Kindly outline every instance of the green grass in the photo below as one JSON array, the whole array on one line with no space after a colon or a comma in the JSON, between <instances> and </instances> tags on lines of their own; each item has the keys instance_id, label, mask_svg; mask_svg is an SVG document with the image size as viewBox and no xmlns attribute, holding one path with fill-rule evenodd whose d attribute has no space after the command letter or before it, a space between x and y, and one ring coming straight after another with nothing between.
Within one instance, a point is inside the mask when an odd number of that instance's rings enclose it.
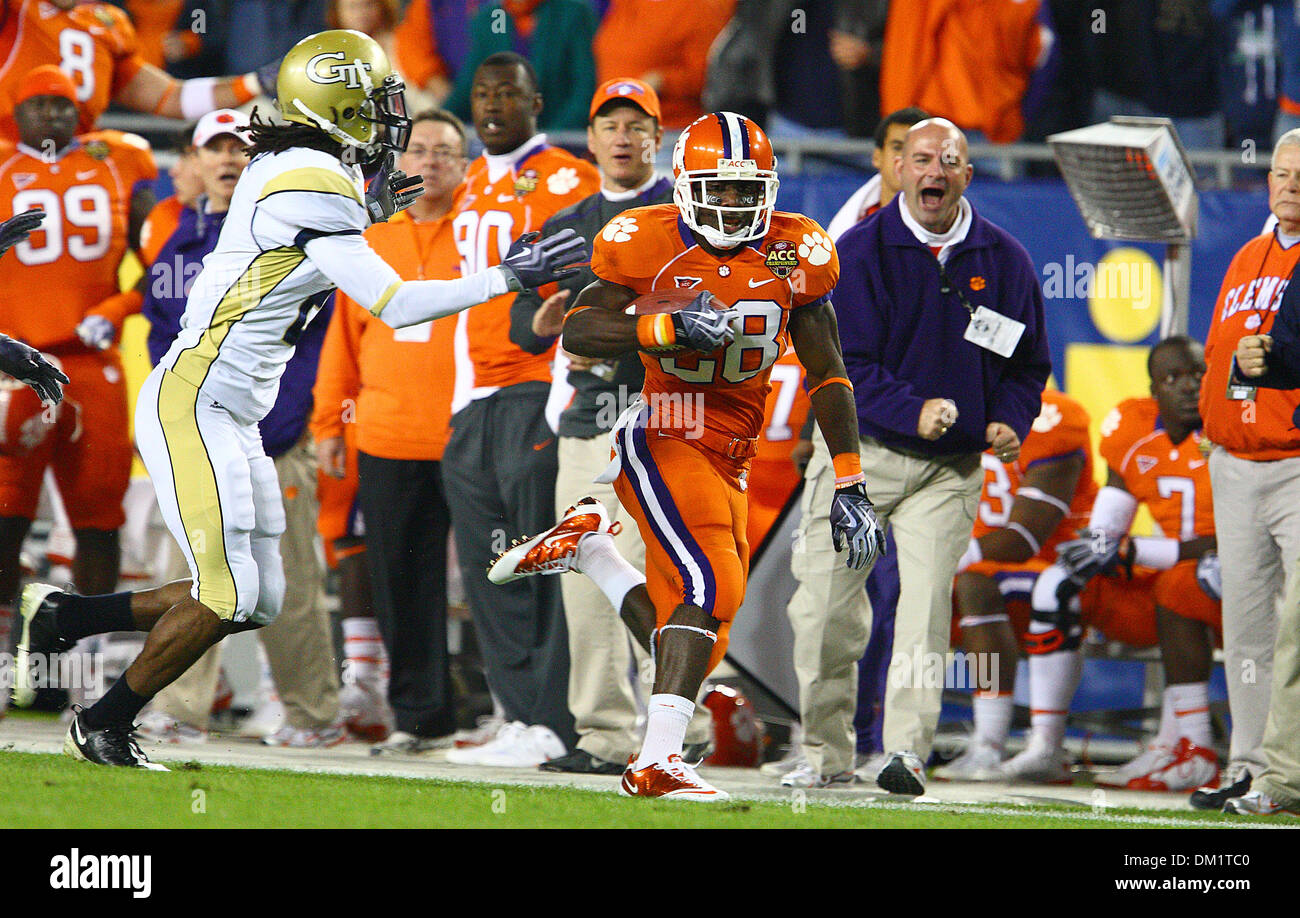
<instances>
[{"instance_id":1,"label":"green grass","mask_svg":"<svg viewBox=\"0 0 1300 918\"><path fill-rule=\"evenodd\" d=\"M1077 828L1158 826L1167 819L1222 824L1224 817L1213 813L1114 810L1099 818L1087 807L1047 806L1031 807L940 805L886 803L868 806L830 806L810 800L802 807L791 801L735 802L722 805L685 804L680 802L628 800L610 792L367 776L343 776L191 764L163 773L96 767L61 756L0 752L0 828L749 828Z\"/></svg>"}]
</instances>

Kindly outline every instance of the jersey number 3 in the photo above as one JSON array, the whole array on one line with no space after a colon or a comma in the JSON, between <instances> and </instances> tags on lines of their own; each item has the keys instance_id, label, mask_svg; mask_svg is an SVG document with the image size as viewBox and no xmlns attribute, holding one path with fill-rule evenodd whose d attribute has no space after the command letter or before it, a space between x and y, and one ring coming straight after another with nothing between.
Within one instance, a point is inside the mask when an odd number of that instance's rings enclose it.
<instances>
[{"instance_id":1,"label":"jersey number 3","mask_svg":"<svg viewBox=\"0 0 1300 918\"><path fill-rule=\"evenodd\" d=\"M733 307L739 314L737 333L733 341L722 353L722 365L719 370L717 359L693 353L659 358L661 369L687 382L694 384L709 384L719 379L729 383L741 383L759 374L771 366L781 356L781 347L778 341L782 324L782 309L776 302L768 300L739 300Z\"/></svg>"}]
</instances>

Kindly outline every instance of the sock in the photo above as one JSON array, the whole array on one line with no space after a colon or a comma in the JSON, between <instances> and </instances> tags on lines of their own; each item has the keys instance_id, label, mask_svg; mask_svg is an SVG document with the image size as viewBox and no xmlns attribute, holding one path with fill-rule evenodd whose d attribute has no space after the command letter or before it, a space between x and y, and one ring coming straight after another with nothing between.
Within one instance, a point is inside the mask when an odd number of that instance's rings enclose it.
<instances>
[{"instance_id":1,"label":"sock","mask_svg":"<svg viewBox=\"0 0 1300 918\"><path fill-rule=\"evenodd\" d=\"M1212 733L1209 713L1208 682L1197 682L1171 685L1166 687L1165 696L1169 700L1176 724L1178 738L1185 737L1198 746L1208 747L1212 746Z\"/></svg>"},{"instance_id":2,"label":"sock","mask_svg":"<svg viewBox=\"0 0 1300 918\"><path fill-rule=\"evenodd\" d=\"M669 694L655 694L650 697L647 712L646 735L639 755L633 766L634 769L641 769L656 761L663 761L673 754L681 755L686 730L694 711L695 704L686 698Z\"/></svg>"},{"instance_id":3,"label":"sock","mask_svg":"<svg viewBox=\"0 0 1300 918\"><path fill-rule=\"evenodd\" d=\"M1078 684L1082 669L1082 659L1078 650L1029 655L1031 726L1030 745L1042 749L1059 750L1063 743L1069 706Z\"/></svg>"},{"instance_id":4,"label":"sock","mask_svg":"<svg viewBox=\"0 0 1300 918\"><path fill-rule=\"evenodd\" d=\"M138 631L131 613L131 591L93 596L81 596L67 593L60 601L57 610L57 625L59 636L73 643L87 636L118 631Z\"/></svg>"},{"instance_id":5,"label":"sock","mask_svg":"<svg viewBox=\"0 0 1300 918\"><path fill-rule=\"evenodd\" d=\"M624 598L631 589L646 582L646 577L622 557L615 545L613 536L608 533L590 533L582 539L579 546L580 571L588 576L603 592L616 612L621 611Z\"/></svg>"},{"instance_id":6,"label":"sock","mask_svg":"<svg viewBox=\"0 0 1300 918\"><path fill-rule=\"evenodd\" d=\"M973 743L992 747L999 751L1003 750L1014 712L1014 696L1011 692L992 694L977 692L973 698L972 705L975 725Z\"/></svg>"},{"instance_id":7,"label":"sock","mask_svg":"<svg viewBox=\"0 0 1300 918\"><path fill-rule=\"evenodd\" d=\"M1162 694L1162 703L1161 716L1158 731L1153 741L1155 745L1172 748L1177 743L1179 736L1177 721L1174 711L1170 687L1166 686Z\"/></svg>"},{"instance_id":8,"label":"sock","mask_svg":"<svg viewBox=\"0 0 1300 918\"><path fill-rule=\"evenodd\" d=\"M116 724L121 725L129 725L133 723L143 707L150 701L150 697L139 695L131 689L124 675L117 679L100 700L83 712L83 721L88 729L97 730Z\"/></svg>"},{"instance_id":9,"label":"sock","mask_svg":"<svg viewBox=\"0 0 1300 918\"><path fill-rule=\"evenodd\" d=\"M386 686L389 666L389 660L379 632L377 621L370 617L349 617L342 621L346 662L353 682L368 684L381 689Z\"/></svg>"}]
</instances>

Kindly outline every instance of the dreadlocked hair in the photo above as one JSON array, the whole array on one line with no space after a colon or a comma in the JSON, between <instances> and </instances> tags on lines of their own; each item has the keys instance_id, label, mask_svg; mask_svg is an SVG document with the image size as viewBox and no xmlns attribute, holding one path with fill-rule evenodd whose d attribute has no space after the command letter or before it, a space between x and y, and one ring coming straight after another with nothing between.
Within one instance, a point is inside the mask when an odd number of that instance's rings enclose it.
<instances>
[{"instance_id":1,"label":"dreadlocked hair","mask_svg":"<svg viewBox=\"0 0 1300 918\"><path fill-rule=\"evenodd\" d=\"M336 157L342 157L343 146L316 127L292 122L282 123L264 120L259 115L255 106L250 116L249 132L253 143L244 151L250 159L264 153L279 153L291 148L308 148L321 151Z\"/></svg>"}]
</instances>

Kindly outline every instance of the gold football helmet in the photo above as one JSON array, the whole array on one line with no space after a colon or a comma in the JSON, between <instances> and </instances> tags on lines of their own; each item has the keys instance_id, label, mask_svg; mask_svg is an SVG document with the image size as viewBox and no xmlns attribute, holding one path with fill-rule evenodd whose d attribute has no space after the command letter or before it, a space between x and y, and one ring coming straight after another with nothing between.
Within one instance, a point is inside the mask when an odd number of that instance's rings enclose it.
<instances>
[{"instance_id":1,"label":"gold football helmet","mask_svg":"<svg viewBox=\"0 0 1300 918\"><path fill-rule=\"evenodd\" d=\"M328 30L303 38L284 56L277 77L277 97L282 116L288 121L316 127L344 145L361 148L373 155L387 149L403 153L409 141L411 122L406 113L403 81L397 76L381 46L366 34L352 30Z\"/></svg>"}]
</instances>

